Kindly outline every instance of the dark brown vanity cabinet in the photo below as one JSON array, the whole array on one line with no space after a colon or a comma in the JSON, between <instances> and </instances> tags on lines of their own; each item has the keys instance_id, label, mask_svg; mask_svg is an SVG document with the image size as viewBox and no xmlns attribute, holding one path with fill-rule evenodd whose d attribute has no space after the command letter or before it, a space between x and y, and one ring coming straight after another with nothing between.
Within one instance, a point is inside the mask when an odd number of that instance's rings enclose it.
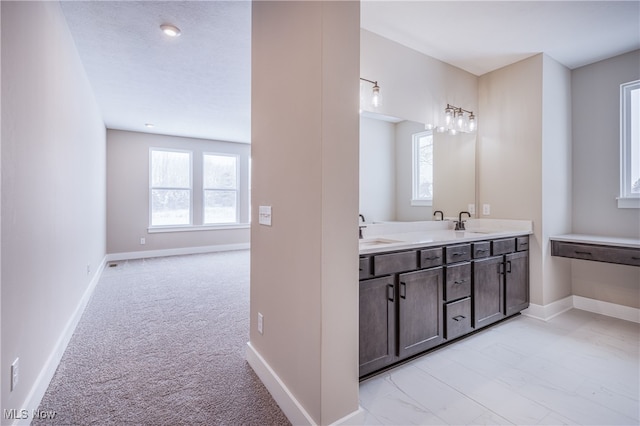
<instances>
[{"instance_id":1,"label":"dark brown vanity cabinet","mask_svg":"<svg viewBox=\"0 0 640 426\"><path fill-rule=\"evenodd\" d=\"M505 316L511 316L529 307L529 261L528 250L505 255L505 288L504 292L505 306Z\"/></svg>"},{"instance_id":2,"label":"dark brown vanity cabinet","mask_svg":"<svg viewBox=\"0 0 640 426\"><path fill-rule=\"evenodd\" d=\"M359 374L362 376L384 367L396 361L395 347L396 319L396 289L394 276L386 276L379 278L361 280L359 286Z\"/></svg>"},{"instance_id":3,"label":"dark brown vanity cabinet","mask_svg":"<svg viewBox=\"0 0 640 426\"><path fill-rule=\"evenodd\" d=\"M475 260L473 264L473 281L474 285L473 296L474 328L480 328L498 321L506 317L517 313L529 306L529 290L528 237L519 237L492 241L492 257Z\"/></svg>"},{"instance_id":4,"label":"dark brown vanity cabinet","mask_svg":"<svg viewBox=\"0 0 640 426\"><path fill-rule=\"evenodd\" d=\"M434 268L401 274L397 277L399 282L398 293L398 315L399 319L398 328L399 356L403 358L419 353L436 346L444 341L443 333L442 314L443 267Z\"/></svg>"},{"instance_id":5,"label":"dark brown vanity cabinet","mask_svg":"<svg viewBox=\"0 0 640 426\"><path fill-rule=\"evenodd\" d=\"M529 306L529 289L528 236L466 243L369 254L360 256L359 373L362 377L462 336L514 314Z\"/></svg>"}]
</instances>

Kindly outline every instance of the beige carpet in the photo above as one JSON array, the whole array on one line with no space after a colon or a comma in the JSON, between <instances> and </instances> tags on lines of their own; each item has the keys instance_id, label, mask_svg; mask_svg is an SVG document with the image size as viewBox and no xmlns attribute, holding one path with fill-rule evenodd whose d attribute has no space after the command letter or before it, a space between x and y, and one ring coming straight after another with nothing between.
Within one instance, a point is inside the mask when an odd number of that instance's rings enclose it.
<instances>
[{"instance_id":1,"label":"beige carpet","mask_svg":"<svg viewBox=\"0 0 640 426\"><path fill-rule=\"evenodd\" d=\"M249 251L227 252L118 262L116 267L106 267L40 406L41 410L57 412L54 421L34 420L33 424L83 425L122 424L155 425L278 425L290 424L244 359L249 327Z\"/></svg>"}]
</instances>

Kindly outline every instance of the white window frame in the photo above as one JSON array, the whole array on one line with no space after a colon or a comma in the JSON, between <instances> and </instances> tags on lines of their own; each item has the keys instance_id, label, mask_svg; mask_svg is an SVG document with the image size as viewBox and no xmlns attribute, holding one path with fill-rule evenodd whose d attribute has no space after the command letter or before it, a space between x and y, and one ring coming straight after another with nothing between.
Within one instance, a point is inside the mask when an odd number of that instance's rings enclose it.
<instances>
[{"instance_id":1,"label":"white window frame","mask_svg":"<svg viewBox=\"0 0 640 426\"><path fill-rule=\"evenodd\" d=\"M416 133L412 135L412 195L411 206L432 206L433 202L433 198L422 198L418 196L419 180L419 142L422 137L428 136L432 136L432 157L433 155L433 131L427 129L427 131Z\"/></svg>"},{"instance_id":2,"label":"white window frame","mask_svg":"<svg viewBox=\"0 0 640 426\"><path fill-rule=\"evenodd\" d=\"M640 117L635 117L635 123L632 115L631 106L631 92L635 90L640 90L640 80L625 83L620 85L620 195L618 199L618 208L640 208L640 194L633 194L631 191L631 162L632 144L640 144L639 140L632 140L632 125L640 126ZM640 128L637 128L636 134L640 133ZM640 115L640 111L636 111L636 114ZM640 146L636 147L640 151Z\"/></svg>"},{"instance_id":3,"label":"white window frame","mask_svg":"<svg viewBox=\"0 0 640 426\"><path fill-rule=\"evenodd\" d=\"M236 154L216 152L202 152L202 216L203 226L219 226L239 224L240 219L240 193L239 189L240 179L240 156ZM204 179L205 181L205 159L206 155L224 157L231 157L235 158L235 186L233 189L225 188L205 188ZM235 218L234 222L205 222L205 211L206 207L205 200L207 191L223 191L227 192L231 191L235 192L236 205Z\"/></svg>"},{"instance_id":4,"label":"white window frame","mask_svg":"<svg viewBox=\"0 0 640 426\"><path fill-rule=\"evenodd\" d=\"M149 229L185 228L193 226L193 205L194 201L193 192L193 152L189 150L184 150L168 148L154 147L149 147L149 165L148 169L149 183L148 199L149 201L148 210L149 218L148 216ZM189 156L189 187L188 189L190 193L189 216L189 224L153 225L152 222L152 192L154 189L167 190L185 190L188 188L168 187L154 187L152 177L152 157L154 151L187 153Z\"/></svg>"}]
</instances>

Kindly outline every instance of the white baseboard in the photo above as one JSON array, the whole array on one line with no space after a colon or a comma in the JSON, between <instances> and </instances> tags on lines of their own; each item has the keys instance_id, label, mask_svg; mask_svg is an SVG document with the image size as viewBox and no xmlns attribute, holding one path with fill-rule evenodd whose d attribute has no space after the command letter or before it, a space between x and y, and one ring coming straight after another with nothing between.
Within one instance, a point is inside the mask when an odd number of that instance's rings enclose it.
<instances>
[{"instance_id":1,"label":"white baseboard","mask_svg":"<svg viewBox=\"0 0 640 426\"><path fill-rule=\"evenodd\" d=\"M213 245L205 246L167 249L141 251L114 253L107 254L107 261L115 261L159 257L206 253L224 251L243 250L251 248L249 243L239 243L237 244Z\"/></svg>"},{"instance_id":2,"label":"white baseboard","mask_svg":"<svg viewBox=\"0 0 640 426\"><path fill-rule=\"evenodd\" d=\"M293 425L314 425L315 423L311 417L288 389L287 387L264 359L248 341L246 353L246 360L260 379L285 415Z\"/></svg>"},{"instance_id":3,"label":"white baseboard","mask_svg":"<svg viewBox=\"0 0 640 426\"><path fill-rule=\"evenodd\" d=\"M526 310L522 311L523 315L542 320L547 321L560 314L573 308L595 313L636 323L640 323L640 309L630 307L583 297L573 295L546 305L539 305L531 304Z\"/></svg>"},{"instance_id":4,"label":"white baseboard","mask_svg":"<svg viewBox=\"0 0 640 426\"><path fill-rule=\"evenodd\" d=\"M263 383L282 411L293 425L314 425L316 424L308 413L264 359L248 341L246 353L246 360ZM354 425L363 424L364 420L364 411L360 406L357 410L331 424L336 426L345 425Z\"/></svg>"},{"instance_id":5,"label":"white baseboard","mask_svg":"<svg viewBox=\"0 0 640 426\"><path fill-rule=\"evenodd\" d=\"M365 413L361 406L357 408L359 409L331 424L331 426L340 426L359 425L363 425L365 418Z\"/></svg>"},{"instance_id":6,"label":"white baseboard","mask_svg":"<svg viewBox=\"0 0 640 426\"><path fill-rule=\"evenodd\" d=\"M521 312L523 315L542 320L547 321L558 315L571 309L574 307L573 302L573 296L569 296L546 305L542 305L530 304L528 308Z\"/></svg>"},{"instance_id":7,"label":"white baseboard","mask_svg":"<svg viewBox=\"0 0 640 426\"><path fill-rule=\"evenodd\" d=\"M23 408L28 411L29 419L20 419L13 422L14 425L29 425L31 421L31 414L37 410L44 395L58 367L64 353L91 297L99 280L107 262L107 256L105 256L93 276L88 286L80 300L75 310L65 326L63 331L38 376L33 386L27 396Z\"/></svg>"},{"instance_id":8,"label":"white baseboard","mask_svg":"<svg viewBox=\"0 0 640 426\"><path fill-rule=\"evenodd\" d=\"M573 296L573 304L574 308L600 314L636 323L640 323L640 309L598 300L586 298L581 296Z\"/></svg>"}]
</instances>

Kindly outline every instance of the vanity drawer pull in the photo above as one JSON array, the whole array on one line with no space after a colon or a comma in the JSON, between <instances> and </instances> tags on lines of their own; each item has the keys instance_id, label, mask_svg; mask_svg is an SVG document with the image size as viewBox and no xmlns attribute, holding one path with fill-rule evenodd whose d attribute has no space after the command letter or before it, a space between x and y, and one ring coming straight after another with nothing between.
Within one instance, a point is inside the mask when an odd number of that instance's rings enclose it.
<instances>
[{"instance_id":1,"label":"vanity drawer pull","mask_svg":"<svg viewBox=\"0 0 640 426\"><path fill-rule=\"evenodd\" d=\"M459 285L463 284L468 281L465 279L458 281L454 281L454 284Z\"/></svg>"},{"instance_id":2,"label":"vanity drawer pull","mask_svg":"<svg viewBox=\"0 0 640 426\"><path fill-rule=\"evenodd\" d=\"M387 284L387 290L388 300L392 302L394 301L394 292L395 288L393 284Z\"/></svg>"},{"instance_id":3,"label":"vanity drawer pull","mask_svg":"<svg viewBox=\"0 0 640 426\"><path fill-rule=\"evenodd\" d=\"M424 260L436 260L441 258L441 256L433 256L431 257L426 257L422 259Z\"/></svg>"},{"instance_id":4,"label":"vanity drawer pull","mask_svg":"<svg viewBox=\"0 0 640 426\"><path fill-rule=\"evenodd\" d=\"M451 256L460 256L465 254L461 252L455 252L451 254L453 255Z\"/></svg>"},{"instance_id":5,"label":"vanity drawer pull","mask_svg":"<svg viewBox=\"0 0 640 426\"><path fill-rule=\"evenodd\" d=\"M575 251L575 254L582 255L586 255L591 256L592 254L591 252L581 251Z\"/></svg>"},{"instance_id":6,"label":"vanity drawer pull","mask_svg":"<svg viewBox=\"0 0 640 426\"><path fill-rule=\"evenodd\" d=\"M476 253L484 253L488 252L488 249L478 249L477 248Z\"/></svg>"},{"instance_id":7,"label":"vanity drawer pull","mask_svg":"<svg viewBox=\"0 0 640 426\"><path fill-rule=\"evenodd\" d=\"M452 318L452 319L456 321L460 321L466 318L466 317L462 315L459 315Z\"/></svg>"}]
</instances>

